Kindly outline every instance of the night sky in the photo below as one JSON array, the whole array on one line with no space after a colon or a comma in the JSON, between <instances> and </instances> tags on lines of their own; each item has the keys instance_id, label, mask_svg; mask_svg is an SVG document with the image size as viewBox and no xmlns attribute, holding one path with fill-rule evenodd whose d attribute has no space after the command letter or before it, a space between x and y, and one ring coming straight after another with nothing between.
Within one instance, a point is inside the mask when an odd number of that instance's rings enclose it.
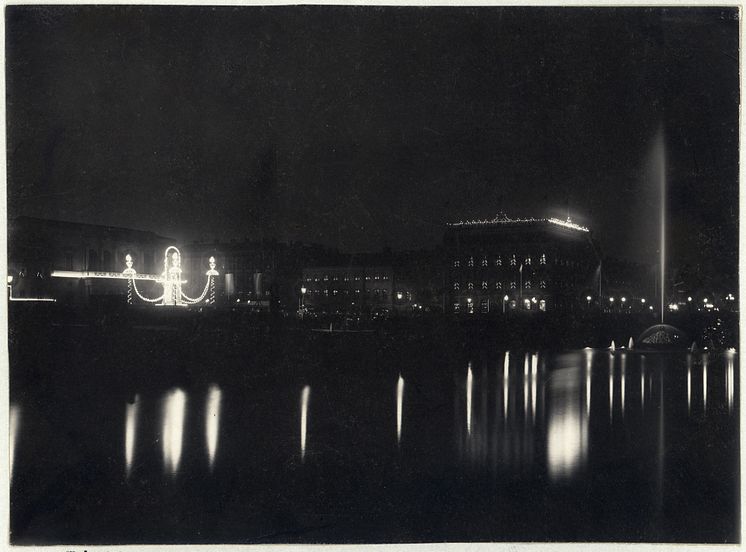
<instances>
[{"instance_id":1,"label":"night sky","mask_svg":"<svg viewBox=\"0 0 746 552\"><path fill-rule=\"evenodd\" d=\"M659 128L665 132L673 265L693 262L735 275L738 231L738 24L736 8L627 9L370 7L55 7L7 6L8 216L25 215L144 229L183 240L264 236L329 244L348 250L431 247L440 242L445 221L492 217L501 210L513 216L568 216L591 227L607 254L652 262L657 249L658 191L651 151Z\"/></svg>"}]
</instances>

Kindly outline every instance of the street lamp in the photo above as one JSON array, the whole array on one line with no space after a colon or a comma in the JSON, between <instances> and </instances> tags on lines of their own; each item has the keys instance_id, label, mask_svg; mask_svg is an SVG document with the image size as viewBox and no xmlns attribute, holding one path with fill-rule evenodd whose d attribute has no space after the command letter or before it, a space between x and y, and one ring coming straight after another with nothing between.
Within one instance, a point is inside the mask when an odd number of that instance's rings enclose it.
<instances>
[{"instance_id":1,"label":"street lamp","mask_svg":"<svg viewBox=\"0 0 746 552\"><path fill-rule=\"evenodd\" d=\"M586 298L588 308L590 308L590 303L592 299L593 298L589 295L587 295Z\"/></svg>"},{"instance_id":2,"label":"street lamp","mask_svg":"<svg viewBox=\"0 0 746 552\"><path fill-rule=\"evenodd\" d=\"M470 314L473 313L472 304L472 299L470 296L468 299L467 297L468 311Z\"/></svg>"},{"instance_id":3,"label":"street lamp","mask_svg":"<svg viewBox=\"0 0 746 552\"><path fill-rule=\"evenodd\" d=\"M505 304L506 306L506 301L508 301L509 297L508 295L505 295L502 300L502 311L504 315L506 311L506 309Z\"/></svg>"},{"instance_id":4,"label":"street lamp","mask_svg":"<svg viewBox=\"0 0 746 552\"><path fill-rule=\"evenodd\" d=\"M401 292L397 292L396 296L397 298L397 300L402 300L403 297L403 293Z\"/></svg>"},{"instance_id":5,"label":"street lamp","mask_svg":"<svg viewBox=\"0 0 746 552\"><path fill-rule=\"evenodd\" d=\"M300 302L300 306L299 308L301 317L303 316L304 302L304 297L307 291L306 287L302 286L300 289L301 293Z\"/></svg>"}]
</instances>

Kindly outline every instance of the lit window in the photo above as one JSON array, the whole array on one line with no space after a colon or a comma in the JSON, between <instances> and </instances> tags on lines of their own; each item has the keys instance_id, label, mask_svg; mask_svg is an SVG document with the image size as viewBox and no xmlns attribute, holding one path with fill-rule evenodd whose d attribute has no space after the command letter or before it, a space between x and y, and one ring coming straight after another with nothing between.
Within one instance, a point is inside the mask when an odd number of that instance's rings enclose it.
<instances>
[{"instance_id":1,"label":"lit window","mask_svg":"<svg viewBox=\"0 0 746 552\"><path fill-rule=\"evenodd\" d=\"M473 267L474 265L474 261L473 257L469 257L468 265L469 267Z\"/></svg>"},{"instance_id":2,"label":"lit window","mask_svg":"<svg viewBox=\"0 0 746 552\"><path fill-rule=\"evenodd\" d=\"M328 281L329 280L329 276L328 275L324 275L323 279L324 281Z\"/></svg>"},{"instance_id":3,"label":"lit window","mask_svg":"<svg viewBox=\"0 0 746 552\"><path fill-rule=\"evenodd\" d=\"M541 280L540 283L540 287L541 289L545 289L546 287L546 282L545 280Z\"/></svg>"},{"instance_id":4,"label":"lit window","mask_svg":"<svg viewBox=\"0 0 746 552\"><path fill-rule=\"evenodd\" d=\"M511 257L510 261L510 265L512 266L516 266L516 264L517 264L515 255L513 254Z\"/></svg>"},{"instance_id":5,"label":"lit window","mask_svg":"<svg viewBox=\"0 0 746 552\"><path fill-rule=\"evenodd\" d=\"M339 279L337 275L336 274L333 278L334 281L338 281L338 279Z\"/></svg>"},{"instance_id":6,"label":"lit window","mask_svg":"<svg viewBox=\"0 0 746 552\"><path fill-rule=\"evenodd\" d=\"M460 260L454 260L453 263L453 267L457 268L460 267Z\"/></svg>"},{"instance_id":7,"label":"lit window","mask_svg":"<svg viewBox=\"0 0 746 552\"><path fill-rule=\"evenodd\" d=\"M495 284L495 289L497 290L501 290L502 288L502 283L501 281L497 281Z\"/></svg>"},{"instance_id":8,"label":"lit window","mask_svg":"<svg viewBox=\"0 0 746 552\"><path fill-rule=\"evenodd\" d=\"M315 279L314 277L314 282L319 282L319 278L317 276Z\"/></svg>"},{"instance_id":9,"label":"lit window","mask_svg":"<svg viewBox=\"0 0 746 552\"><path fill-rule=\"evenodd\" d=\"M372 278L370 276L366 276L365 279L367 281L368 281Z\"/></svg>"},{"instance_id":10,"label":"lit window","mask_svg":"<svg viewBox=\"0 0 746 552\"><path fill-rule=\"evenodd\" d=\"M488 262L487 257L483 257L481 266L483 267L487 267L488 266Z\"/></svg>"},{"instance_id":11,"label":"lit window","mask_svg":"<svg viewBox=\"0 0 746 552\"><path fill-rule=\"evenodd\" d=\"M324 295L327 296L329 295L329 290L327 289L324 290Z\"/></svg>"},{"instance_id":12,"label":"lit window","mask_svg":"<svg viewBox=\"0 0 746 552\"><path fill-rule=\"evenodd\" d=\"M474 288L474 287L473 283L469 282L467 285L468 290L473 290Z\"/></svg>"},{"instance_id":13,"label":"lit window","mask_svg":"<svg viewBox=\"0 0 746 552\"><path fill-rule=\"evenodd\" d=\"M459 282L454 282L453 287L454 290L458 291L460 289L460 285Z\"/></svg>"},{"instance_id":14,"label":"lit window","mask_svg":"<svg viewBox=\"0 0 746 552\"><path fill-rule=\"evenodd\" d=\"M349 281L349 277L346 273L344 276L344 281L347 282Z\"/></svg>"},{"instance_id":15,"label":"lit window","mask_svg":"<svg viewBox=\"0 0 746 552\"><path fill-rule=\"evenodd\" d=\"M482 281L482 288L483 290L487 290L488 288L488 282L486 281Z\"/></svg>"},{"instance_id":16,"label":"lit window","mask_svg":"<svg viewBox=\"0 0 746 552\"><path fill-rule=\"evenodd\" d=\"M546 256L543 252L540 257L540 265L545 265L546 263Z\"/></svg>"},{"instance_id":17,"label":"lit window","mask_svg":"<svg viewBox=\"0 0 746 552\"><path fill-rule=\"evenodd\" d=\"M503 261L501 257L497 257L499 258L495 259L495 266L501 266L503 265Z\"/></svg>"},{"instance_id":18,"label":"lit window","mask_svg":"<svg viewBox=\"0 0 746 552\"><path fill-rule=\"evenodd\" d=\"M531 257L529 256L530 257L526 257L525 262L526 265L531 265Z\"/></svg>"},{"instance_id":19,"label":"lit window","mask_svg":"<svg viewBox=\"0 0 746 552\"><path fill-rule=\"evenodd\" d=\"M381 279L380 278L379 275L375 275L374 279L377 280Z\"/></svg>"},{"instance_id":20,"label":"lit window","mask_svg":"<svg viewBox=\"0 0 746 552\"><path fill-rule=\"evenodd\" d=\"M516 283L515 281L511 281L510 285L510 289L516 289Z\"/></svg>"},{"instance_id":21,"label":"lit window","mask_svg":"<svg viewBox=\"0 0 746 552\"><path fill-rule=\"evenodd\" d=\"M531 282L532 281L528 280L524 283L524 287L525 289L529 289L533 286L531 286Z\"/></svg>"},{"instance_id":22,"label":"lit window","mask_svg":"<svg viewBox=\"0 0 746 552\"><path fill-rule=\"evenodd\" d=\"M539 301L539 310L542 311L546 311L546 301L542 299L542 300Z\"/></svg>"},{"instance_id":23,"label":"lit window","mask_svg":"<svg viewBox=\"0 0 746 552\"><path fill-rule=\"evenodd\" d=\"M460 304L458 303L454 303L453 305L453 309L454 313L459 313L460 311Z\"/></svg>"}]
</instances>

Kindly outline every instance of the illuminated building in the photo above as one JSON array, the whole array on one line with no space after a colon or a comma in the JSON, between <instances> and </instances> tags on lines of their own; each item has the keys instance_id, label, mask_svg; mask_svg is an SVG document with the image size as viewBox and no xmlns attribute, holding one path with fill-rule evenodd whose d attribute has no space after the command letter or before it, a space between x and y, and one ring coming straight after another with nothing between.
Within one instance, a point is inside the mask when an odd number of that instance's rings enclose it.
<instances>
[{"instance_id":1,"label":"illuminated building","mask_svg":"<svg viewBox=\"0 0 746 552\"><path fill-rule=\"evenodd\" d=\"M35 296L49 296L65 302L123 302L128 288L122 281L103 278L75 279L50 277L54 270L84 272L121 273L126 265L126 256L130 255L134 260L139 272L148 273L159 271L164 250L173 240L150 232L126 228L23 217L9 220L8 250L8 275L12 277L13 294L18 297Z\"/></svg>"},{"instance_id":2,"label":"illuminated building","mask_svg":"<svg viewBox=\"0 0 746 552\"><path fill-rule=\"evenodd\" d=\"M478 220L448 224L444 238L446 269L446 312L480 314L525 311L572 310L586 305L590 290L597 288L596 270L599 264L599 255L589 229L566 220L550 218L511 219L503 215L490 220Z\"/></svg>"}]
</instances>

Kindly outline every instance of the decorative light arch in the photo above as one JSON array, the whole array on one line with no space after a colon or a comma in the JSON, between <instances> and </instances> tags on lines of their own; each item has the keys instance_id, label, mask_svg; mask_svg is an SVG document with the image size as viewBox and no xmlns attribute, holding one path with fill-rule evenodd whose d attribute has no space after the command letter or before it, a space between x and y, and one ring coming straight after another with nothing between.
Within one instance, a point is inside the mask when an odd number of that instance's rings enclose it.
<instances>
[{"instance_id":1,"label":"decorative light arch","mask_svg":"<svg viewBox=\"0 0 746 552\"><path fill-rule=\"evenodd\" d=\"M182 279L181 254L178 248L174 246L168 246L164 253L163 272L155 281L163 285L163 292L159 297L149 298L140 293L136 285L137 273L133 266L133 260L130 254L126 254L126 267L122 274L127 279L128 287L127 300L129 304L133 303L133 293L143 301L160 305L179 306L188 306L204 302L204 304L215 304L215 277L219 275L214 257L209 257L209 264L210 268L206 273L207 278L205 286L201 294L195 298L191 298L183 292L182 285L188 282Z\"/></svg>"}]
</instances>

